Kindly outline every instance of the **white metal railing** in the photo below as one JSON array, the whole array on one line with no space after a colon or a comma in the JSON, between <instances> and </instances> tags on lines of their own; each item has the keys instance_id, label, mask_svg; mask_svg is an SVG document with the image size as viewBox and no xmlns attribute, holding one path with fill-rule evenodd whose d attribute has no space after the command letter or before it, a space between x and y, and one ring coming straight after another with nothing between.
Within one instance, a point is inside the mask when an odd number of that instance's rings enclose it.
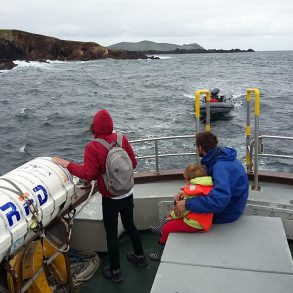
<instances>
[{"instance_id":1,"label":"white metal railing","mask_svg":"<svg viewBox=\"0 0 293 293\"><path fill-rule=\"evenodd\" d=\"M160 175L160 162L159 158L181 156L194 156L196 159L196 152L180 152L160 153L160 142L185 138L183 139L194 139L195 143L195 135L179 135L181 136L157 137L144 139L134 140L129 141L132 144L138 144L153 143L153 145L149 148L154 147L154 153L149 155L137 156L137 159L141 160L146 159L155 159L155 173ZM256 156L259 157L271 157L280 158L293 159L293 155L285 155L273 153L263 153L263 143L264 139L277 140L283 141L285 140L293 142L293 137L278 136L264 135L259 135L258 138L258 149L255 149L255 139L251 140L248 147L249 151L249 157L252 158ZM247 166L247 172L254 175L254 188L259 190L258 182L259 166L258 168L258 160L254 160L257 164L252 164L252 163Z\"/></svg>"},{"instance_id":2,"label":"white metal railing","mask_svg":"<svg viewBox=\"0 0 293 293\"><path fill-rule=\"evenodd\" d=\"M138 144L142 143L153 142L154 144L154 149L155 151L153 155L138 156L137 159L147 159L152 158L150 159L155 159L155 163L156 169L155 171L158 175L160 172L159 158L165 157L180 156L196 156L196 152L188 152L168 153L160 153L160 144L158 144L162 141L180 139L184 138L185 139L192 139L192 137L195 141L195 135L182 135L180 136L159 137L135 140L130 141L131 144Z\"/></svg>"},{"instance_id":3,"label":"white metal railing","mask_svg":"<svg viewBox=\"0 0 293 293\"><path fill-rule=\"evenodd\" d=\"M284 140L293 141L293 137L277 136L263 135L259 135L260 98L260 90L257 88L250 88L246 90L247 111L246 126L246 160L247 172L254 175L254 183L252 187L255 190L260 190L258 179L259 171L259 157L269 157L293 159L293 156L289 155L275 154L276 153L270 154L263 153L263 140L266 139ZM188 155L196 156L196 162L199 163L199 158L197 152L160 153L159 144L161 141L187 138L193 138L195 141L195 135L183 135L179 136L161 137L136 140L129 141L134 144L150 142L154 142L154 155L138 156L137 159L155 159L156 173L159 174L160 172L159 158L175 156L190 156ZM205 93L209 105L210 95L209 90L197 90L195 93L195 105L196 127L196 134L199 130L200 122L200 95ZM254 110L255 126L254 133L254 139L251 139L251 106L250 106L252 95L255 97ZM209 115L209 109L207 109L206 131L211 131ZM252 163L252 157L254 157L254 161Z\"/></svg>"},{"instance_id":4,"label":"white metal railing","mask_svg":"<svg viewBox=\"0 0 293 293\"><path fill-rule=\"evenodd\" d=\"M293 159L293 155L285 155L270 153L263 153L263 140L266 139L277 140L284 141L284 140L293 142L293 137L277 136L265 135L261 135L256 138L258 140L258 144L255 144L255 139L250 142L249 150L250 152L250 157L251 159L254 154L254 157L273 157L280 158ZM248 173L254 173L254 188L259 189L258 182L258 177L259 171L258 164L253 164L255 165L249 164L248 167ZM258 147L257 148L254 146L258 145Z\"/></svg>"}]
</instances>

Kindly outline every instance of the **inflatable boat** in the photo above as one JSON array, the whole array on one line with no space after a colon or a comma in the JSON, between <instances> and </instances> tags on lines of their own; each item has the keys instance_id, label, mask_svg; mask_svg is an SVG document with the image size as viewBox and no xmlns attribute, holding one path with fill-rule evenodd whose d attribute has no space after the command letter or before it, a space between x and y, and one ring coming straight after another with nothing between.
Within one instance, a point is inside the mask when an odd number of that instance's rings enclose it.
<instances>
[{"instance_id":1,"label":"inflatable boat","mask_svg":"<svg viewBox=\"0 0 293 293\"><path fill-rule=\"evenodd\" d=\"M223 115L229 113L234 107L233 103L229 100L226 100L222 102L210 102L210 111L211 115ZM202 102L200 106L200 110L201 116L206 116L207 107L207 103L206 102Z\"/></svg>"},{"instance_id":2,"label":"inflatable boat","mask_svg":"<svg viewBox=\"0 0 293 293\"><path fill-rule=\"evenodd\" d=\"M224 115L230 112L234 107L233 103L232 103L231 99L227 98L223 95L219 95L220 91L218 88L213 89L210 94L211 95L210 100L210 111L211 117L219 116L220 115ZM206 116L208 104L205 97L205 99L201 101L200 106L200 112L201 116Z\"/></svg>"}]
</instances>

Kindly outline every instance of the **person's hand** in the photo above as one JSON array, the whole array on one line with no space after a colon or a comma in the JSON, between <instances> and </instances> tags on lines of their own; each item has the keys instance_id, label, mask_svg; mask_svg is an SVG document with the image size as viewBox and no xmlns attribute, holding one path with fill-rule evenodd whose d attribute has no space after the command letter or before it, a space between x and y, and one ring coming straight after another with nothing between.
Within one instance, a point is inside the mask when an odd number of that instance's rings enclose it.
<instances>
[{"instance_id":1,"label":"person's hand","mask_svg":"<svg viewBox=\"0 0 293 293\"><path fill-rule=\"evenodd\" d=\"M52 160L53 162L62 166L62 167L67 168L70 162L61 158L57 157L53 157Z\"/></svg>"},{"instance_id":2,"label":"person's hand","mask_svg":"<svg viewBox=\"0 0 293 293\"><path fill-rule=\"evenodd\" d=\"M174 212L176 216L176 217L181 218L182 218L182 214L175 205L174 210Z\"/></svg>"},{"instance_id":3,"label":"person's hand","mask_svg":"<svg viewBox=\"0 0 293 293\"><path fill-rule=\"evenodd\" d=\"M184 193L182 192L184 191L180 191L175 195L174 196L174 200L177 201L181 200Z\"/></svg>"},{"instance_id":4,"label":"person's hand","mask_svg":"<svg viewBox=\"0 0 293 293\"><path fill-rule=\"evenodd\" d=\"M182 213L186 210L185 205L186 200L178 200L180 201L176 201L176 207L179 213L184 214Z\"/></svg>"}]
</instances>

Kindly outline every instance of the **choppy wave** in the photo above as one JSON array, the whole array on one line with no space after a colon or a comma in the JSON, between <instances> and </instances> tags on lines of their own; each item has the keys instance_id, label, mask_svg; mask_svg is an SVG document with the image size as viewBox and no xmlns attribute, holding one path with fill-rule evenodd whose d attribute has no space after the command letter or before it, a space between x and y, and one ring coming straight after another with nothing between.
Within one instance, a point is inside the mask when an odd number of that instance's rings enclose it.
<instances>
[{"instance_id":1,"label":"choppy wave","mask_svg":"<svg viewBox=\"0 0 293 293\"><path fill-rule=\"evenodd\" d=\"M23 108L19 111L21 112L16 113L15 117L20 120L24 120L29 119L32 115L34 111L26 107Z\"/></svg>"},{"instance_id":2,"label":"choppy wave","mask_svg":"<svg viewBox=\"0 0 293 293\"><path fill-rule=\"evenodd\" d=\"M28 154L28 152L27 148L29 145L29 143L27 142L19 148L19 152L21 153L25 153Z\"/></svg>"},{"instance_id":3,"label":"choppy wave","mask_svg":"<svg viewBox=\"0 0 293 293\"><path fill-rule=\"evenodd\" d=\"M148 55L151 57L159 58L161 60L166 60L174 58L172 56L158 55Z\"/></svg>"},{"instance_id":4,"label":"choppy wave","mask_svg":"<svg viewBox=\"0 0 293 293\"><path fill-rule=\"evenodd\" d=\"M22 67L40 67L44 68L48 67L49 63L49 62L30 61L16 60L12 62L14 62L14 63L18 65L18 66L14 68L14 69Z\"/></svg>"},{"instance_id":5,"label":"choppy wave","mask_svg":"<svg viewBox=\"0 0 293 293\"><path fill-rule=\"evenodd\" d=\"M218 87L225 96L231 96L235 106L228 119L211 122L212 130L218 135L221 144L235 147L238 151L240 159L245 160L245 137L246 113L245 90L250 87L259 87L261 91L261 113L260 120L261 134L293 136L293 104L291 92L293 85L293 67L293 52L255 52L257 53L221 54L197 54L161 56L167 60L99 60L83 62L46 61L49 63L19 61L19 70L12 70L0 75L1 81L0 150L2 174L37 156L59 155L71 160L82 161L84 148L87 142L92 138L87 130L95 112L100 109L105 108L109 110L113 117L115 129L127 134L130 140L145 138L186 134L193 134L195 130L194 103L194 93L196 89L214 88ZM281 171L293 171L293 167L289 160L268 158L261 161L261 167ZM163 168L183 168L191 158L173 158L161 158L160 162ZM185 141L177 141L168 146L162 145L162 152L174 147L178 151L185 147ZM136 152L142 155L154 150L151 144L149 148L139 145L134 145ZM154 168L154 160L139 161L139 169L145 167ZM270 147L275 153L279 150L280 142L274 141ZM293 149L285 144L285 151ZM250 124L254 125L253 114ZM205 125L201 124L202 131Z\"/></svg>"}]
</instances>

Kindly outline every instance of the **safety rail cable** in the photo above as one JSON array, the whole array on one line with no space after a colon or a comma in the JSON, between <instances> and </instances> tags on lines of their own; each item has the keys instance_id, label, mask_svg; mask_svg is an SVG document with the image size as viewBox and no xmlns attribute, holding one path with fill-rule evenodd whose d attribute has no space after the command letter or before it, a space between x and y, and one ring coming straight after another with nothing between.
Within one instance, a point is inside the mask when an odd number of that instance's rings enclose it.
<instances>
[{"instance_id":1,"label":"safety rail cable","mask_svg":"<svg viewBox=\"0 0 293 293\"><path fill-rule=\"evenodd\" d=\"M148 142L152 142L154 143L155 153L154 155L138 156L137 159L155 159L156 170L155 171L156 174L160 174L159 158L163 157L180 156L185 156L189 155L196 156L196 152L192 152L190 153L186 152L182 153L168 153L160 154L159 151L159 142L162 141L178 139L187 138L191 138L195 139L195 135L182 135L178 136L160 137L155 138L151 138L136 140L131 140L130 143L132 144L136 144Z\"/></svg>"},{"instance_id":2,"label":"safety rail cable","mask_svg":"<svg viewBox=\"0 0 293 293\"><path fill-rule=\"evenodd\" d=\"M259 143L259 126L260 104L260 90L257 88L248 88L246 91L247 111L246 134L246 164L248 172L253 169L252 168L252 159L250 155L251 129L250 120L250 116L251 108L250 110L251 95L254 94L255 100L254 110L255 122L255 128L254 132L255 136L254 141L255 148L254 165L254 183L252 187L253 190L260 190L258 179L258 165Z\"/></svg>"},{"instance_id":3,"label":"safety rail cable","mask_svg":"<svg viewBox=\"0 0 293 293\"><path fill-rule=\"evenodd\" d=\"M258 137L259 143L259 149L258 156L261 157L272 157L289 159L293 159L293 155L283 155L271 153L263 153L263 140L265 139L280 140L293 141L293 137L278 136L266 135L261 135ZM250 143L250 157L253 157L254 144L254 140L253 139ZM252 173L252 166L250 166L249 174L250 173Z\"/></svg>"}]
</instances>

